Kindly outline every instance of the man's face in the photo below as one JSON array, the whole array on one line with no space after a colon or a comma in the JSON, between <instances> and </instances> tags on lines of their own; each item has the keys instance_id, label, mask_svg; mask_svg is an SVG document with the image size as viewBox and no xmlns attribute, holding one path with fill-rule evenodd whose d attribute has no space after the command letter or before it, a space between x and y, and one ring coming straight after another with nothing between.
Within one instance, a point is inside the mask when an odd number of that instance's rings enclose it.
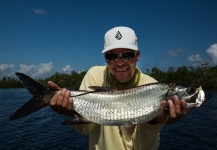
<instances>
[{"instance_id":1,"label":"man's face","mask_svg":"<svg viewBox=\"0 0 217 150\"><path fill-rule=\"evenodd\" d=\"M121 56L118 56L118 59L115 61L110 61L106 60L106 61L108 65L109 70L111 73L113 77L117 82L121 83L125 83L129 81L133 78L135 71L136 66L136 62L139 60L140 56L140 51L137 51L136 56L132 59L130 59L126 61L121 58ZM126 49L120 48L119 49L115 49L108 52L106 53L118 53L131 51L132 52L134 51Z\"/></svg>"}]
</instances>

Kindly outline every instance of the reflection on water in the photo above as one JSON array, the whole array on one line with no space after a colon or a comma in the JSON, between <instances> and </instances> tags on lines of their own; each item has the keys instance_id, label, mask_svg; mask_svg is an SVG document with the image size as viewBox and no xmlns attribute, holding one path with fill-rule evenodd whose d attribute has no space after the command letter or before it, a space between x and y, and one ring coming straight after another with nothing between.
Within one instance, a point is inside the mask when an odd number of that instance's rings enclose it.
<instances>
[{"instance_id":1,"label":"reflection on water","mask_svg":"<svg viewBox=\"0 0 217 150\"><path fill-rule=\"evenodd\" d=\"M55 150L64 149L70 149L83 150L88 149L88 136L84 136L77 133L69 126L65 126L61 125L65 118L64 116L60 116L54 112L50 110L50 107L44 108L30 115L20 119L13 121L9 121L8 119L11 114L25 103L31 96L26 89L21 88L19 89L0 89L0 145L1 149L57 149ZM213 91L210 91L213 95L211 99L201 107L197 109L193 110L184 118L180 122L173 125L165 125L161 133L161 141L160 150L169 149L217 149L217 125L216 127L217 120L217 92Z\"/></svg>"}]
</instances>

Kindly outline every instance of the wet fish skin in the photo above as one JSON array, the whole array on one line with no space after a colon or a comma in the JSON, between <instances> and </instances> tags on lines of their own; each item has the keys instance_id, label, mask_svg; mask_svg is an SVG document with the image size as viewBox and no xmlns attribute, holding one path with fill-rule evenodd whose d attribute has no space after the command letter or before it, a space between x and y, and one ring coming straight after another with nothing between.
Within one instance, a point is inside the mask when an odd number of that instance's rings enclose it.
<instances>
[{"instance_id":1,"label":"wet fish skin","mask_svg":"<svg viewBox=\"0 0 217 150\"><path fill-rule=\"evenodd\" d=\"M137 124L147 122L153 119L157 114L160 103L165 98L165 94L170 87L166 84L151 84L139 87L131 89L118 91L114 90L105 92L101 92L86 94L79 96L75 96L83 93L79 91L72 91L71 94L73 96L74 104L73 102L74 110L77 112L83 117L90 121L98 124L107 125L114 125Z\"/></svg>"},{"instance_id":2,"label":"wet fish skin","mask_svg":"<svg viewBox=\"0 0 217 150\"><path fill-rule=\"evenodd\" d=\"M176 86L164 83L151 83L153 84L148 84L134 88L130 89L117 91L113 90L112 91L95 93L85 94L77 97L75 96L83 93L79 91L72 91L70 95L74 97L74 110L80 114L83 117L90 121L98 124L107 125L124 125L139 124L143 123L148 122L156 117L161 101L167 99L172 99L173 95L178 95L181 99L185 99L187 103L187 108L199 107L205 100L205 96L204 92L201 87L195 89L194 93L188 93L188 88L181 86ZM193 102L187 102L191 100Z\"/></svg>"},{"instance_id":3,"label":"wet fish skin","mask_svg":"<svg viewBox=\"0 0 217 150\"><path fill-rule=\"evenodd\" d=\"M71 91L71 95L73 98L74 104L73 102L74 110L73 115L66 120L63 124L69 124L96 123L102 125L130 125L144 123L149 121L156 117L161 101L165 99L170 99L172 96L177 95L182 99L185 99L189 108L194 107L199 107L205 100L205 94L201 87L196 88L193 93L189 93L188 88L180 86L163 83L153 83L140 86L135 88L123 90L113 90L101 92L89 91ZM56 91L52 91L46 86L45 86L26 75L21 73L16 73L16 74L20 80L32 94L33 98L14 113L9 119L14 120L23 117L48 105L51 99Z\"/></svg>"}]
</instances>

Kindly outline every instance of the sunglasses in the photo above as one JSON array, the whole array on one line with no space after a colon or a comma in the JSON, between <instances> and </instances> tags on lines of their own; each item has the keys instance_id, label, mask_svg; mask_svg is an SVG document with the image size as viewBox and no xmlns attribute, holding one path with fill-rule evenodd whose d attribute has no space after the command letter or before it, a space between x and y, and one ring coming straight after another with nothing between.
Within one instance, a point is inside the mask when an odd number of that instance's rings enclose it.
<instances>
[{"instance_id":1,"label":"sunglasses","mask_svg":"<svg viewBox=\"0 0 217 150\"><path fill-rule=\"evenodd\" d=\"M125 51L127 52L113 53L106 53L104 56L107 61L111 61L112 62L117 61L119 56L120 56L123 61L127 61L135 58L135 57L137 53L136 51Z\"/></svg>"}]
</instances>

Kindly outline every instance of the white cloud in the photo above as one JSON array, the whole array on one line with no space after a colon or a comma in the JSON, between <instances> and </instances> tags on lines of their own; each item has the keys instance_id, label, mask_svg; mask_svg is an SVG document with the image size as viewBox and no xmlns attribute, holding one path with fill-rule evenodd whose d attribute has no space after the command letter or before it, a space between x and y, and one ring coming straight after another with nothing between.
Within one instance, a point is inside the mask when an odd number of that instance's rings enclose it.
<instances>
[{"instance_id":1,"label":"white cloud","mask_svg":"<svg viewBox=\"0 0 217 150\"><path fill-rule=\"evenodd\" d=\"M196 55L192 55L188 57L188 60L193 63L196 63L204 61L203 60L200 55L201 54L194 54Z\"/></svg>"},{"instance_id":2,"label":"white cloud","mask_svg":"<svg viewBox=\"0 0 217 150\"><path fill-rule=\"evenodd\" d=\"M14 64L0 64L0 79L4 77L10 77L15 76L14 73L14 68L15 68Z\"/></svg>"},{"instance_id":3,"label":"white cloud","mask_svg":"<svg viewBox=\"0 0 217 150\"><path fill-rule=\"evenodd\" d=\"M33 10L34 14L41 15L48 15L47 11L44 10L44 8L34 8Z\"/></svg>"},{"instance_id":4,"label":"white cloud","mask_svg":"<svg viewBox=\"0 0 217 150\"><path fill-rule=\"evenodd\" d=\"M76 72L80 74L81 72L88 71L84 69L80 71L78 71Z\"/></svg>"},{"instance_id":5,"label":"white cloud","mask_svg":"<svg viewBox=\"0 0 217 150\"><path fill-rule=\"evenodd\" d=\"M72 73L70 72L74 69L69 65L66 65L62 70L65 72L63 73Z\"/></svg>"},{"instance_id":6,"label":"white cloud","mask_svg":"<svg viewBox=\"0 0 217 150\"><path fill-rule=\"evenodd\" d=\"M183 51L181 50L171 50L167 52L166 55L166 56L171 57L179 56Z\"/></svg>"},{"instance_id":7,"label":"white cloud","mask_svg":"<svg viewBox=\"0 0 217 150\"><path fill-rule=\"evenodd\" d=\"M13 70L14 66L14 64L0 64L0 71L8 71L6 70L10 71Z\"/></svg>"},{"instance_id":8,"label":"white cloud","mask_svg":"<svg viewBox=\"0 0 217 150\"><path fill-rule=\"evenodd\" d=\"M200 55L201 54L197 54L189 56L188 57L189 62L190 61L193 66L197 66L201 65L204 61Z\"/></svg>"},{"instance_id":9,"label":"white cloud","mask_svg":"<svg viewBox=\"0 0 217 150\"><path fill-rule=\"evenodd\" d=\"M53 68L53 63L49 62L50 63L42 63L38 65L30 65L20 64L20 69L17 71L25 74L29 74L32 76L30 77L37 78L44 78L49 76L49 74L50 76L52 72L54 67Z\"/></svg>"},{"instance_id":10,"label":"white cloud","mask_svg":"<svg viewBox=\"0 0 217 150\"><path fill-rule=\"evenodd\" d=\"M211 61L213 65L217 65L217 44L214 44L210 46L206 51L209 55L211 57Z\"/></svg>"}]
</instances>

